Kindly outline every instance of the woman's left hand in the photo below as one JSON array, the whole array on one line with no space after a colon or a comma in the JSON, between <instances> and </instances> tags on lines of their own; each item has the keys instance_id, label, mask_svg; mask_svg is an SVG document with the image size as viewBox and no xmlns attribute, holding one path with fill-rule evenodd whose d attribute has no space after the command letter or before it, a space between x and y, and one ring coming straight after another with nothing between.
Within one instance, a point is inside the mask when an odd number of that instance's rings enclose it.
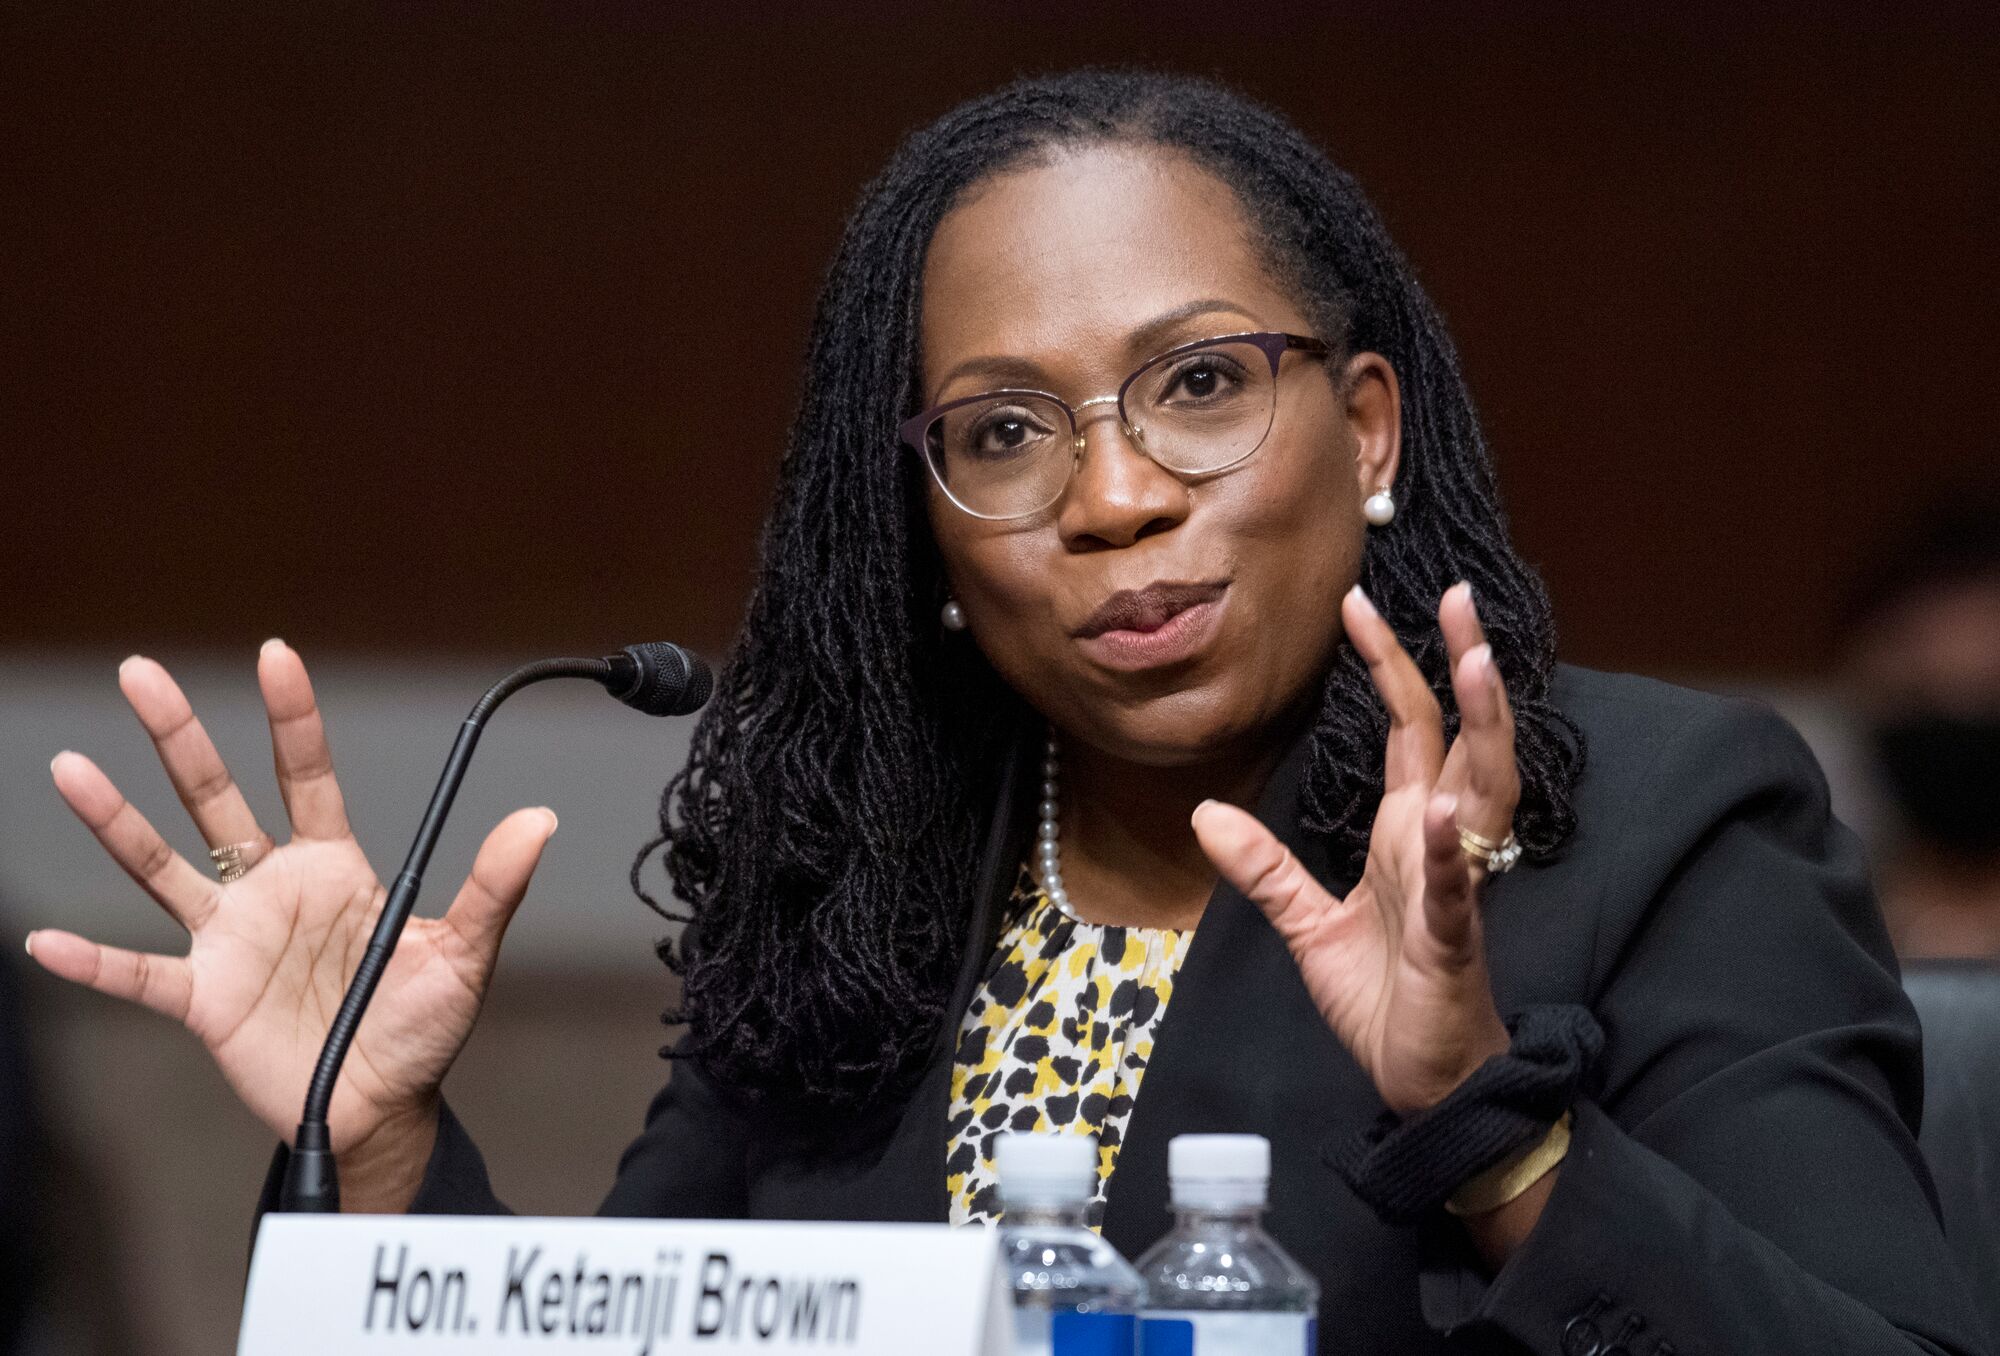
<instances>
[{"instance_id":1,"label":"woman's left hand","mask_svg":"<svg viewBox=\"0 0 2000 1356\"><path fill-rule=\"evenodd\" d=\"M1511 711L1466 584L1447 591L1439 610L1462 727L1447 754L1440 707L1425 678L1358 587L1342 602L1346 635L1367 664L1392 721L1386 748L1385 793L1375 817L1363 878L1343 899L1330 895L1264 825L1240 809L1209 801L1195 811L1193 825L1204 850L1220 872L1263 910L1290 950L1320 1013L1371 1079L1387 1108L1403 1116L1434 1106L1489 1057L1506 1051L1510 1040L1492 996L1475 896L1485 869L1472 863L1459 843L1460 826L1496 842L1509 834L1520 791Z\"/></svg>"}]
</instances>

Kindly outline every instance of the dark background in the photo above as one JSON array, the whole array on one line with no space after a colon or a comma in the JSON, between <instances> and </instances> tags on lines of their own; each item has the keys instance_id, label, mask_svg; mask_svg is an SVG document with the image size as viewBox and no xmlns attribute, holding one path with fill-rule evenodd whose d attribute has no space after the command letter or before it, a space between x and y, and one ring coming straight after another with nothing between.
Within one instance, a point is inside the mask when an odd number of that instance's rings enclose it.
<instances>
[{"instance_id":1,"label":"dark background","mask_svg":"<svg viewBox=\"0 0 2000 1356\"><path fill-rule=\"evenodd\" d=\"M1844 585L1871 549L1995 466L2000 7L1680 6L1666 19L1626 6L1214 4L861 5L449 4L26 5L0 0L0 875L0 941L45 924L171 949L171 934L56 804L39 762L66 742L94 753L169 832L190 835L110 683L113 663L136 649L166 659L267 804L250 649L281 633L313 659L365 838L399 844L442 751L428 741L507 660L660 636L720 651L738 622L819 277L848 207L903 131L1017 73L1101 60L1219 73L1283 109L1363 179L1454 327L1498 452L1518 540L1551 581L1570 659L1721 683L1823 689ZM566 825L450 1089L515 1206L547 1214L591 1209L657 1078L662 974L623 878L669 752L598 712L564 716L554 696L521 701L469 782L453 852L520 795L563 804ZM55 1351L188 1356L228 1349L268 1134L239 1106L196 1043L172 1024L31 972L25 988L58 1165L41 1236Z\"/></svg>"},{"instance_id":2,"label":"dark background","mask_svg":"<svg viewBox=\"0 0 2000 1356\"><path fill-rule=\"evenodd\" d=\"M0 227L0 343L4 348L0 643L113 651L249 645L276 632L312 652L541 654L662 635L720 649L738 621L819 276L849 204L904 130L1013 74L1085 60L1142 62L1221 74L1281 108L1362 178L1453 325L1498 452L1517 537L1551 582L1571 659L1686 675L1781 678L1812 674L1829 657L1840 585L1869 546L1993 464L2000 9L1698 9L1660 20L1575 8L1422 5L1403 10L1157 3L1091 6L873 6L865 19L780 7L389 5L14 9L0 45L5 205Z\"/></svg>"}]
</instances>

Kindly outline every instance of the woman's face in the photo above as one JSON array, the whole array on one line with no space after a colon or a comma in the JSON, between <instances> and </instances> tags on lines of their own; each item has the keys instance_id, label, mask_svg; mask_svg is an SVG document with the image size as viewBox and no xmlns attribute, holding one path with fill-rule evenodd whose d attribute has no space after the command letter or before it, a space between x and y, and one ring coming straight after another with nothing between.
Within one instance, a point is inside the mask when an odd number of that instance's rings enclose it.
<instances>
[{"instance_id":1,"label":"woman's face","mask_svg":"<svg viewBox=\"0 0 2000 1356\"><path fill-rule=\"evenodd\" d=\"M1185 480L1154 463L1133 444L1108 403L1080 412L1085 449L1060 500L1030 517L993 522L962 512L931 482L928 516L970 635L1004 679L1071 739L1135 762L1166 767L1261 750L1319 684L1340 641L1339 599L1358 578L1364 538L1363 498L1393 480L1399 418L1395 374L1377 354L1341 362L1292 351L1282 358L1273 427L1254 455L1220 474ZM1073 406L1109 394L1143 361L1175 345L1247 331L1313 332L1297 298L1267 272L1237 198L1222 182L1171 151L1118 145L1059 151L1045 164L984 180L940 224L925 260L921 356L926 406L1003 387L1049 390Z\"/></svg>"}]
</instances>

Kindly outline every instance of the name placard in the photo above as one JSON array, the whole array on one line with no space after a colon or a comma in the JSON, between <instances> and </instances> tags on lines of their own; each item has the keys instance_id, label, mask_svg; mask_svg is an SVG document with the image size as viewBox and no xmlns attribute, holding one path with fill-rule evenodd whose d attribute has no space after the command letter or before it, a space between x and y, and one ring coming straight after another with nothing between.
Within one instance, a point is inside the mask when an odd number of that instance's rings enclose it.
<instances>
[{"instance_id":1,"label":"name placard","mask_svg":"<svg viewBox=\"0 0 2000 1356\"><path fill-rule=\"evenodd\" d=\"M997 1241L992 1231L935 1225L609 1220L564 1218L268 1215L261 1224L249 1277L237 1356L320 1356L388 1352L581 1352L641 1356L696 1352L834 1351L869 1356L999 1356L1006 1348L1008 1308L999 1286Z\"/></svg>"}]
</instances>

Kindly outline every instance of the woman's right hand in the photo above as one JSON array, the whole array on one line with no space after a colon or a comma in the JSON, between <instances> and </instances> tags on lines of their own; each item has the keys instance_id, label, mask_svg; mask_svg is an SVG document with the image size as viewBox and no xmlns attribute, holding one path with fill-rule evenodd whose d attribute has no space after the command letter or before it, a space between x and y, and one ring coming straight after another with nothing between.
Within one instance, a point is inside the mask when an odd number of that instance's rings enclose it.
<instances>
[{"instance_id":1,"label":"woman's right hand","mask_svg":"<svg viewBox=\"0 0 2000 1356\"><path fill-rule=\"evenodd\" d=\"M116 861L191 935L186 956L134 953L51 928L29 934L28 949L41 966L64 978L165 1013L200 1038L239 1097L277 1135L290 1142L321 1047L387 896L350 828L313 692L299 655L273 640L259 653L258 676L272 732L277 776L292 828L282 846L265 833L176 683L158 663L135 656L120 667L120 687L152 738L177 793L211 848L243 843L247 873L225 885L175 852L88 757L65 751L51 763L56 788ZM439 1085L472 1029L505 932L557 820L549 809L524 809L503 820L485 839L467 879L442 918L411 917L357 1034L333 1094L329 1123L347 1209L404 1209L416 1189L435 1134Z\"/></svg>"}]
</instances>

